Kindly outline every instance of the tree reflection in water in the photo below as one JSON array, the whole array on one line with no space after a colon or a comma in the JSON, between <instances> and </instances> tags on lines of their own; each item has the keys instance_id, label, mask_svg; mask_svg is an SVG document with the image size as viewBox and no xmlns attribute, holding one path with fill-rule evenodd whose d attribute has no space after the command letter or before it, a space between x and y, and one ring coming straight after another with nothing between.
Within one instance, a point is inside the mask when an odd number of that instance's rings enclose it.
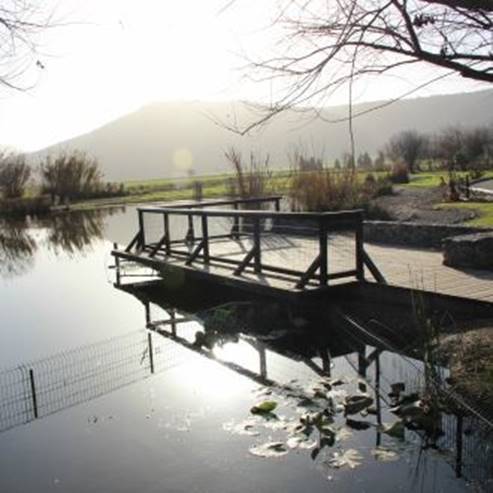
<instances>
[{"instance_id":1,"label":"tree reflection in water","mask_svg":"<svg viewBox=\"0 0 493 493\"><path fill-rule=\"evenodd\" d=\"M10 278L25 274L31 269L34 263L34 254L38 248L35 240L30 233L27 219L21 220L6 220L4 219L0 221L0 277L5 278Z\"/></svg>"},{"instance_id":2,"label":"tree reflection in water","mask_svg":"<svg viewBox=\"0 0 493 493\"><path fill-rule=\"evenodd\" d=\"M39 218L7 219L0 219L0 278L10 278L26 274L34 265L34 257L40 246L45 246L56 254L64 253L70 255L83 254L93 246L94 242L103 239L106 216L121 212L125 207L115 207L96 210L63 212ZM41 236L33 234L37 229L47 232Z\"/></svg>"}]
</instances>

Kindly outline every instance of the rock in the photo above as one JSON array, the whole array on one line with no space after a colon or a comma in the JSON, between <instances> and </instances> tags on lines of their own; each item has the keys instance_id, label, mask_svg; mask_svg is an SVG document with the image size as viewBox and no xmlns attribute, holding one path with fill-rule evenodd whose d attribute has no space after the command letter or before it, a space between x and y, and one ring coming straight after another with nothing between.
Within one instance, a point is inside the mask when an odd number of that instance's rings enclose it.
<instances>
[{"instance_id":1,"label":"rock","mask_svg":"<svg viewBox=\"0 0 493 493\"><path fill-rule=\"evenodd\" d=\"M453 267L464 267L493 270L493 232L483 232L485 233L468 234L446 238L443 242L443 263L448 266Z\"/></svg>"}]
</instances>

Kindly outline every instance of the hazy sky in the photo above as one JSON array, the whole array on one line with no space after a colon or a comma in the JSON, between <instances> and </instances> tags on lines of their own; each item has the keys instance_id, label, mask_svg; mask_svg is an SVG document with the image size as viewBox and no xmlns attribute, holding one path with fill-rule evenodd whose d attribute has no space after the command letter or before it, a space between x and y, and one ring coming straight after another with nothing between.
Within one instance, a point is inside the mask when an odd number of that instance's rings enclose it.
<instances>
[{"instance_id":1,"label":"hazy sky","mask_svg":"<svg viewBox=\"0 0 493 493\"><path fill-rule=\"evenodd\" d=\"M161 100L204 100L267 99L272 88L269 84L260 85L244 80L241 68L245 64L244 53L254 57L265 53L265 47L272 43L272 30L268 28L274 12L275 0L238 0L221 14L221 8L228 4L229 0L64 0L39 1L45 6L53 5L55 17L67 25L49 30L43 34L40 59L46 68L37 70L35 88L25 93L16 93L0 90L0 144L14 146L22 150L34 150L88 131L117 117L151 102ZM415 82L431 78L433 71L415 70L401 74L402 78L389 78L359 88L359 100L385 99L409 90ZM455 78L422 91L419 95L480 89L479 83L466 83ZM327 102L337 104L347 101L342 94L338 98Z\"/></svg>"}]
</instances>

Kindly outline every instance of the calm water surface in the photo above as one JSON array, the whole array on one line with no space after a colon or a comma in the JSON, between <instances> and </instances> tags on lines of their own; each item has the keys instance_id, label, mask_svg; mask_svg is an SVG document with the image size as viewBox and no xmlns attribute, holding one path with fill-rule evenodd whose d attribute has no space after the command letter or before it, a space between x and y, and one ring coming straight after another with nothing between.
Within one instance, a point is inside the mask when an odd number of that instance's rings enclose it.
<instances>
[{"instance_id":1,"label":"calm water surface","mask_svg":"<svg viewBox=\"0 0 493 493\"><path fill-rule=\"evenodd\" d=\"M307 334L306 321L248 301L230 306L226 297L207 303L210 294L197 288L193 296L200 309L192 310L189 303L156 288L134 291L115 288L110 254L112 242L126 243L137 228L133 207L89 213L72 213L44 220L3 224L0 229L0 367L13 370L0 383L0 403L19 398L0 419L0 488L0 492L249 492L298 491L371 492L453 492L472 491L464 480L455 478L457 458L450 450L423 450L420 435L406 430L404 440L382 432L378 425L395 421L386 402L391 383L402 380L409 387L415 384L419 362L382 350L375 359L365 365L361 354L369 356L376 348L350 339L343 344L331 339L327 327L319 326ZM332 389L334 403L363 389L376 398L377 415L357 415L348 423L340 414L331 426L336 431L332 443L321 443L317 429L301 438L293 430L304 414L323 410L323 384L341 379ZM39 419L33 419L28 382L14 376L33 368L38 390ZM152 335L154 375L151 371L146 324L174 317L179 321L158 326L166 333ZM278 404L272 416L251 415L250 407L268 398ZM273 448L275 457L258 457L258 447L270 442L280 442ZM226 304L226 310L210 310L210 304Z\"/></svg>"}]
</instances>

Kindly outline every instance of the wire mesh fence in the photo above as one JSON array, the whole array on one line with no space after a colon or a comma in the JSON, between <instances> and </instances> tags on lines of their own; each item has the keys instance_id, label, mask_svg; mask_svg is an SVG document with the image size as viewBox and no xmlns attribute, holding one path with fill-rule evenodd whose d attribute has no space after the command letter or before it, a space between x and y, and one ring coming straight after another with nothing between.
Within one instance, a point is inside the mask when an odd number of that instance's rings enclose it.
<instances>
[{"instance_id":1,"label":"wire mesh fence","mask_svg":"<svg viewBox=\"0 0 493 493\"><path fill-rule=\"evenodd\" d=\"M131 383L144 379L155 373L161 372L177 364L176 351L172 343L161 338L153 337L149 331L141 330L101 342L71 350L0 372L0 431L20 425L103 395Z\"/></svg>"}]
</instances>

